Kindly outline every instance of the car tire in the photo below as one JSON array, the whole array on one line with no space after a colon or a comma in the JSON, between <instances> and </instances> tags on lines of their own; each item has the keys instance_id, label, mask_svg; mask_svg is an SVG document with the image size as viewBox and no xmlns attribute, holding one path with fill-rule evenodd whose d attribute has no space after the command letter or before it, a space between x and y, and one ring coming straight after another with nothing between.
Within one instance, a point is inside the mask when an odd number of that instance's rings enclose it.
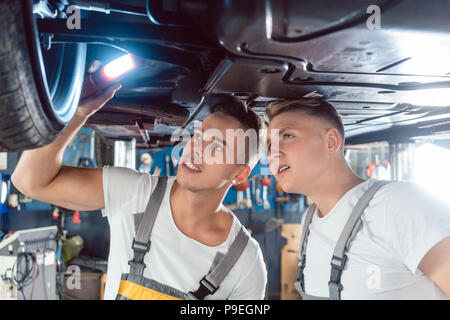
<instances>
[{"instance_id":1,"label":"car tire","mask_svg":"<svg viewBox=\"0 0 450 320\"><path fill-rule=\"evenodd\" d=\"M0 151L20 151L43 146L53 141L64 127L72 118L78 105L85 68L86 54L86 44L73 44L58 56L65 59L73 59L72 63L64 65L65 73L61 73L60 67L57 82L58 87L49 88L35 19L32 13L32 0L14 1L0 0L0 145ZM50 61L50 63L58 63L58 61Z\"/></svg>"}]
</instances>

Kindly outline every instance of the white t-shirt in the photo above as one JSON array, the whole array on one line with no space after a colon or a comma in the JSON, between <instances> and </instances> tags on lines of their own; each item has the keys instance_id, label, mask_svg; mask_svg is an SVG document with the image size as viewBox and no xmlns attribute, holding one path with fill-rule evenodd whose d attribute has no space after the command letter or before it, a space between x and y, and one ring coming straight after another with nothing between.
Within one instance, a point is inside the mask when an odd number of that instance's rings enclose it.
<instances>
[{"instance_id":1,"label":"white t-shirt","mask_svg":"<svg viewBox=\"0 0 450 320\"><path fill-rule=\"evenodd\" d=\"M207 274L218 251L225 254L240 230L241 224L232 212L221 206L233 215L233 223L226 242L214 247L205 245L183 234L176 225L173 219L169 200L170 191L176 177L169 177L167 187L151 236L151 248L144 258L144 262L147 266L144 270L144 277L155 280L187 293L198 289L200 280ZM149 174L126 168L104 166L103 171L103 185L105 201L105 208L102 212L103 216L107 216L110 227L110 249L104 300L116 298L122 273L129 273L130 268L127 262L133 258L132 242L136 233L134 218L134 214L144 212L150 196L156 185L157 179ZM209 295L204 299L264 299L267 274L266 269L259 244L251 236L243 253L214 295Z\"/></svg>"},{"instance_id":2,"label":"white t-shirt","mask_svg":"<svg viewBox=\"0 0 450 320\"><path fill-rule=\"evenodd\" d=\"M450 208L443 202L436 199L414 184L405 182L391 182L380 189L375 195L362 215L362 226L349 246L347 262L341 280L343 287L340 299L448 299L444 292L427 277L418 267L421 260L428 251L441 240L450 235ZM320 218L315 211L311 224L306 251L306 265L304 270L305 282L305 292L310 295L325 297L329 297L328 283L330 279L331 259L337 241L356 203L361 197L377 180L369 179L348 191L325 217ZM304 213L302 226L306 215Z\"/></svg>"}]
</instances>

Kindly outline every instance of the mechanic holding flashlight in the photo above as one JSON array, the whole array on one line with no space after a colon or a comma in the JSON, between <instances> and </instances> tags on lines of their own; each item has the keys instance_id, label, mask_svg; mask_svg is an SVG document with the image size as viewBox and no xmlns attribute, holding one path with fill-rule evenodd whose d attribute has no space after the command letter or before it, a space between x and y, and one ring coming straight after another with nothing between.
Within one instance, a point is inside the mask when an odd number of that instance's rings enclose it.
<instances>
[{"instance_id":1,"label":"mechanic holding flashlight","mask_svg":"<svg viewBox=\"0 0 450 320\"><path fill-rule=\"evenodd\" d=\"M81 101L74 117L54 142L44 147L24 151L12 176L12 181L18 190L32 198L74 210L102 210L102 214L108 218L111 232L111 241L105 292L105 299L136 300L151 300L254 299L264 299L267 280L267 273L260 247L230 210L223 206L222 201L229 188L244 181L260 157L252 148L238 148L235 138L225 134L226 130L255 130L258 134L264 126L259 116L242 102L233 98L223 99L210 107L211 114L202 123L203 130L211 129L220 131L224 140L206 136L198 131L184 148L176 177L158 177L127 168L109 167L91 169L62 166L63 153L70 142L89 117L104 106L122 86L114 82L99 93L90 94ZM208 164L203 160L201 164L194 164L193 157L198 151L194 144L194 139L225 159L229 159L229 151L234 157L234 163ZM98 78L89 76L85 80L82 96L99 84ZM103 74L115 76L114 70L102 70ZM246 160L244 165L235 160L243 155Z\"/></svg>"}]
</instances>

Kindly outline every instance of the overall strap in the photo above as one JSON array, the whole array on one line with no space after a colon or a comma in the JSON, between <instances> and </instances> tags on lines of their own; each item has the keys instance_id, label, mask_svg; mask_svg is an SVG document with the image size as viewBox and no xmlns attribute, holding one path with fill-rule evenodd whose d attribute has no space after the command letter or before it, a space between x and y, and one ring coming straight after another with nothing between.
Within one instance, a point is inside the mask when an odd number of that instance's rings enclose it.
<instances>
[{"instance_id":1,"label":"overall strap","mask_svg":"<svg viewBox=\"0 0 450 320\"><path fill-rule=\"evenodd\" d=\"M340 300L340 295L343 288L341 282L341 276L346 264L347 258L346 252L347 252L350 243L358 231L362 222L361 217L364 211L375 194L381 187L391 182L392 181L378 181L366 191L356 204L336 244L331 262L331 271L329 284L329 298L335 300Z\"/></svg>"},{"instance_id":2,"label":"overall strap","mask_svg":"<svg viewBox=\"0 0 450 320\"><path fill-rule=\"evenodd\" d=\"M304 223L302 227L303 232L302 233L300 249L299 254L299 260L297 277L297 281L295 285L300 293L300 291L304 292L304 271L306 260L306 250L307 242L310 230L309 231L309 226L311 222L316 208L316 204L312 204L309 208L306 213L306 217Z\"/></svg>"},{"instance_id":3,"label":"overall strap","mask_svg":"<svg viewBox=\"0 0 450 320\"><path fill-rule=\"evenodd\" d=\"M208 274L203 277L200 281L200 285L198 289L194 292L190 291L189 296L194 299L203 300L207 295L214 294L219 288L224 279L229 273L245 249L249 240L249 237L244 230L242 226L239 232L232 244L223 258L218 263L213 261L213 265L217 263Z\"/></svg>"},{"instance_id":4,"label":"overall strap","mask_svg":"<svg viewBox=\"0 0 450 320\"><path fill-rule=\"evenodd\" d=\"M166 190L167 182L167 177L159 177L157 184L154 190L151 194L150 199L147 205L141 220L132 244L134 258L127 263L130 265L130 275L142 276L144 269L146 266L143 261L146 253L149 252L151 243L150 240L152 230Z\"/></svg>"}]
</instances>

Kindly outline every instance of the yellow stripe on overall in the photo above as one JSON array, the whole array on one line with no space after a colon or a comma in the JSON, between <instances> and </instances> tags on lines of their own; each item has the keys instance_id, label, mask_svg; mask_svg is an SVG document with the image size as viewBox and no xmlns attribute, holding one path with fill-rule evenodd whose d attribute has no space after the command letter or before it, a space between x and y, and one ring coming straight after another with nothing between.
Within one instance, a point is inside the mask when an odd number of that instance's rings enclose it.
<instances>
[{"instance_id":1,"label":"yellow stripe on overall","mask_svg":"<svg viewBox=\"0 0 450 320\"><path fill-rule=\"evenodd\" d=\"M120 283L118 294L128 299L135 300L183 300L183 299L162 293L151 289L123 279Z\"/></svg>"}]
</instances>

